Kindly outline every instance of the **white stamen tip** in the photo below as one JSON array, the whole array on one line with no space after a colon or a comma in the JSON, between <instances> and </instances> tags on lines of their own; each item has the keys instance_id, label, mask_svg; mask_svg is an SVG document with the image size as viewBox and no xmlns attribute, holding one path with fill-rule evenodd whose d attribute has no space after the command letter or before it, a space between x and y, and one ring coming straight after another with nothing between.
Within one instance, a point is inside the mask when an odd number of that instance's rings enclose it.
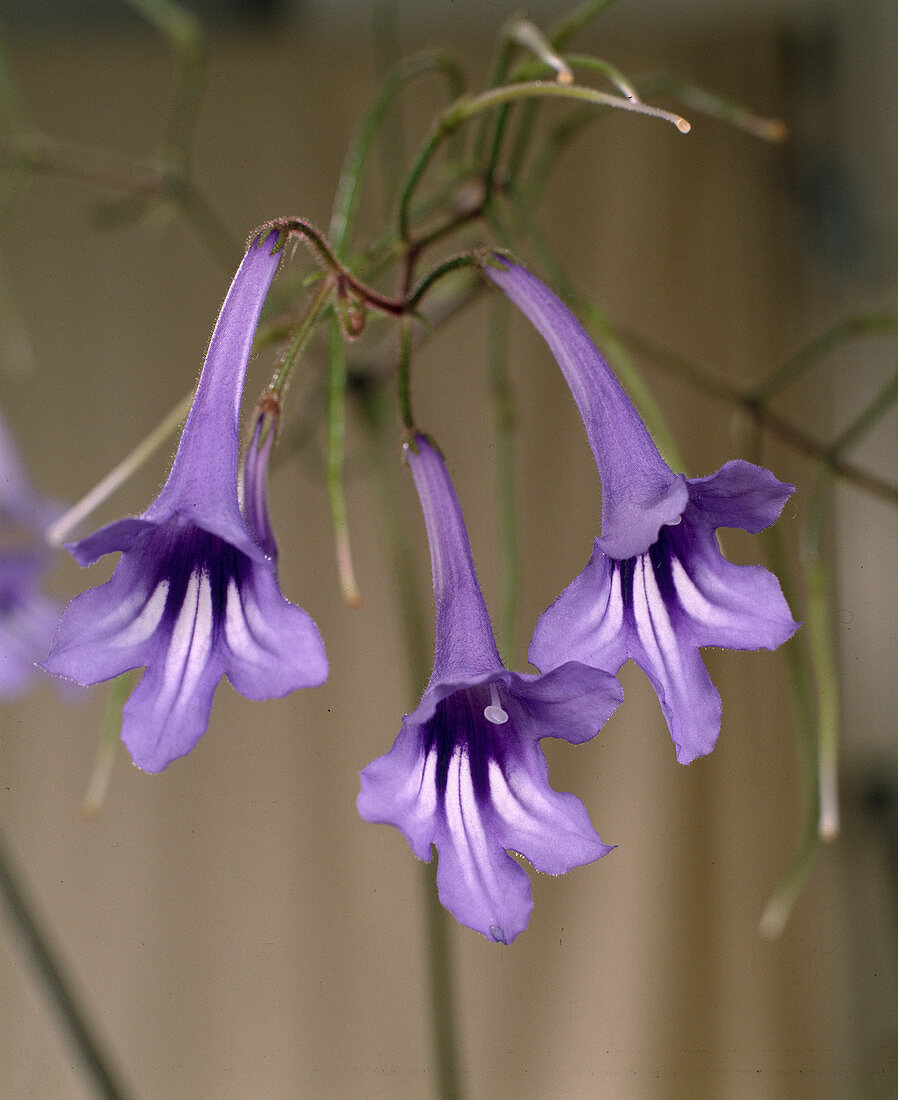
<instances>
[{"instance_id":1,"label":"white stamen tip","mask_svg":"<svg viewBox=\"0 0 898 1100\"><path fill-rule=\"evenodd\" d=\"M491 703L484 710L484 716L492 723L498 725L505 724L508 720L508 715L503 709L500 702L497 685L494 683L490 683L490 693Z\"/></svg>"}]
</instances>

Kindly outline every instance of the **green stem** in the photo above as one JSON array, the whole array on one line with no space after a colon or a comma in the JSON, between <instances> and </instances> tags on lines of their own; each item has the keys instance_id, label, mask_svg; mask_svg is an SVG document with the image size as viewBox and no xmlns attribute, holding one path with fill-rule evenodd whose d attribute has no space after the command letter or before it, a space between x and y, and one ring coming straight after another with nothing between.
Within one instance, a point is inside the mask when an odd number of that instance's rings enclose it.
<instances>
[{"instance_id":1,"label":"green stem","mask_svg":"<svg viewBox=\"0 0 898 1100\"><path fill-rule=\"evenodd\" d=\"M345 455L346 378L346 348L338 317L333 315L330 326L327 423L328 429L326 480L334 530L338 574L343 595L349 606L360 606L361 598L354 574L343 479Z\"/></svg>"},{"instance_id":2,"label":"green stem","mask_svg":"<svg viewBox=\"0 0 898 1100\"><path fill-rule=\"evenodd\" d=\"M325 277L306 309L286 351L269 385L269 390L280 394L284 393L308 343L319 317L333 294L333 282L329 277Z\"/></svg>"},{"instance_id":3,"label":"green stem","mask_svg":"<svg viewBox=\"0 0 898 1100\"><path fill-rule=\"evenodd\" d=\"M372 25L377 77L379 84L399 65L401 54L396 0L372 0ZM405 162L405 129L402 108L396 110L391 126L380 132L379 152L385 204L383 213L385 217L389 215L391 204L400 183L402 166Z\"/></svg>"},{"instance_id":4,"label":"green stem","mask_svg":"<svg viewBox=\"0 0 898 1100\"><path fill-rule=\"evenodd\" d=\"M400 341L398 372L398 387L399 403L403 426L409 433L415 429L415 423L412 410L410 386L411 360L411 353L413 344L411 322L407 319L402 320L399 331Z\"/></svg>"},{"instance_id":5,"label":"green stem","mask_svg":"<svg viewBox=\"0 0 898 1100\"><path fill-rule=\"evenodd\" d=\"M807 632L817 693L817 728L820 805L819 810L819 830L822 840L833 840L839 833L839 813L837 779L840 709L839 679L832 625L831 577L823 556L824 530L829 513L833 486L833 473L828 464L822 463L811 501L803 549L803 560L808 594L807 617Z\"/></svg>"},{"instance_id":6,"label":"green stem","mask_svg":"<svg viewBox=\"0 0 898 1100\"><path fill-rule=\"evenodd\" d=\"M201 190L191 180L184 180L181 186L172 192L172 197L205 246L223 270L232 271L238 266L245 250L244 246L236 241L226 228Z\"/></svg>"},{"instance_id":7,"label":"green stem","mask_svg":"<svg viewBox=\"0 0 898 1100\"><path fill-rule=\"evenodd\" d=\"M587 0L561 19L550 32L549 39L555 49L562 50L576 34L616 1L614 0Z\"/></svg>"},{"instance_id":8,"label":"green stem","mask_svg":"<svg viewBox=\"0 0 898 1100\"><path fill-rule=\"evenodd\" d=\"M79 1004L60 960L51 948L46 931L39 922L0 836L0 891L10 924L18 935L36 973L40 976L56 1010L59 1021L79 1055L85 1070L91 1079L98 1095L111 1100L123 1100L128 1094L94 1034L83 1009Z\"/></svg>"},{"instance_id":9,"label":"green stem","mask_svg":"<svg viewBox=\"0 0 898 1100\"><path fill-rule=\"evenodd\" d=\"M751 392L750 397L757 403L765 403L793 383L810 367L843 344L863 335L873 335L881 333L893 333L898 331L898 317L890 314L878 313L854 317L835 326L818 337L775 370Z\"/></svg>"},{"instance_id":10,"label":"green stem","mask_svg":"<svg viewBox=\"0 0 898 1100\"><path fill-rule=\"evenodd\" d=\"M580 101L598 106L613 107L661 118L674 124L681 133L687 133L691 127L687 121L674 113L590 88L542 81L530 81L490 89L478 95L461 97L439 115L414 164L405 185L399 207L398 229L400 241L407 242L411 240L409 212L414 193L423 174L440 145L460 125L482 112L521 100L544 97Z\"/></svg>"},{"instance_id":11,"label":"green stem","mask_svg":"<svg viewBox=\"0 0 898 1100\"><path fill-rule=\"evenodd\" d=\"M444 277L452 272L466 268L478 269L481 265L480 261L476 255L468 254L463 254L448 259L439 264L428 272L412 290L409 295L407 304L409 312L414 312L428 292Z\"/></svg>"},{"instance_id":12,"label":"green stem","mask_svg":"<svg viewBox=\"0 0 898 1100\"><path fill-rule=\"evenodd\" d=\"M132 671L121 674L111 682L108 693L100 740L93 769L89 781L87 790L81 806L82 817L86 820L95 820L101 812L111 777L112 769L117 751L122 719L123 708L135 680L135 675Z\"/></svg>"},{"instance_id":13,"label":"green stem","mask_svg":"<svg viewBox=\"0 0 898 1100\"><path fill-rule=\"evenodd\" d=\"M421 864L420 881L425 900L426 937L428 948L429 983L431 991L434 1053L436 1062L437 1094L440 1100L460 1100L464 1093L461 1088L459 1046L456 1023L453 964L451 945L451 919L440 903L436 883L436 861Z\"/></svg>"},{"instance_id":14,"label":"green stem","mask_svg":"<svg viewBox=\"0 0 898 1100\"><path fill-rule=\"evenodd\" d=\"M867 434L898 399L898 372L897 372L886 386L834 442L829 449L829 457L834 458L839 456L858 442Z\"/></svg>"},{"instance_id":15,"label":"green stem","mask_svg":"<svg viewBox=\"0 0 898 1100\"><path fill-rule=\"evenodd\" d=\"M435 51L406 59L389 75L372 107L347 152L337 189L328 234L337 257L345 259L351 238L360 198L361 183L374 138L382 126L384 119L400 91L411 81L432 73L442 73L446 79L453 99L462 93L464 83L461 68L454 56L444 51ZM401 160L396 160L395 166L402 164Z\"/></svg>"},{"instance_id":16,"label":"green stem","mask_svg":"<svg viewBox=\"0 0 898 1100\"><path fill-rule=\"evenodd\" d=\"M745 412L757 425L783 441L793 449L815 460L826 460L838 477L893 505L898 505L898 485L888 482L864 469L843 459L839 454L833 455L829 446L821 443L805 432L774 412L755 397L757 390L745 393L701 367L653 343L631 329L622 329L621 333L628 345L648 357L658 366L708 396L721 400Z\"/></svg>"},{"instance_id":17,"label":"green stem","mask_svg":"<svg viewBox=\"0 0 898 1100\"><path fill-rule=\"evenodd\" d=\"M788 138L788 128L781 119L761 117L737 102L708 91L674 74L663 73L639 78L638 82L639 94L652 96L671 95L686 108L725 122L766 141L781 142Z\"/></svg>"},{"instance_id":18,"label":"green stem","mask_svg":"<svg viewBox=\"0 0 898 1100\"><path fill-rule=\"evenodd\" d=\"M174 95L162 151L162 160L186 171L193 141L202 93L204 70L204 41L202 27L195 14L172 0L125 0L131 7L156 28L166 40L175 57L177 69Z\"/></svg>"},{"instance_id":19,"label":"green stem","mask_svg":"<svg viewBox=\"0 0 898 1100\"><path fill-rule=\"evenodd\" d=\"M759 931L765 938L772 939L781 933L814 865L821 843L819 828L820 807L819 788L819 744L817 736L817 711L813 687L813 675L802 637L790 639L782 649L788 669L798 763L802 809L802 825L797 846L787 871L766 905L759 924ZM770 566L781 582L784 594L790 606L796 606L797 592L780 527L774 526L764 532Z\"/></svg>"}]
</instances>

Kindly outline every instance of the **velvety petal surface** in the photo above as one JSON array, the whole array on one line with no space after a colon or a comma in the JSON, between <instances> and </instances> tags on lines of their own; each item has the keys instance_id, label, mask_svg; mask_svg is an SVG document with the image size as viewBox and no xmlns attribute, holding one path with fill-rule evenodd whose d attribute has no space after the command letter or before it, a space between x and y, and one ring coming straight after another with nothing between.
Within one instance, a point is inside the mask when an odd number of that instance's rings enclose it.
<instances>
[{"instance_id":1,"label":"velvety petal surface","mask_svg":"<svg viewBox=\"0 0 898 1100\"><path fill-rule=\"evenodd\" d=\"M698 651L703 645L740 649L777 648L797 630L776 577L761 566L737 566L727 561L720 552L713 529L691 504L679 525L666 528L649 552L622 562L606 557L596 541L590 563L538 620L527 656L541 670L567 660L581 661L615 673L629 657L646 672L655 688L681 763L686 763L712 750L720 731L721 703Z\"/></svg>"},{"instance_id":2,"label":"velvety petal surface","mask_svg":"<svg viewBox=\"0 0 898 1100\"><path fill-rule=\"evenodd\" d=\"M430 539L436 609L436 654L432 678L417 709L405 719L392 749L362 771L358 810L365 820L399 827L417 856L429 861L433 844L439 852L437 881L441 902L463 923L497 942L510 943L526 927L532 906L529 878L509 851L525 856L537 870L559 875L610 851L595 831L582 804L575 796L552 790L539 740L550 735L578 743L593 737L621 700L620 686L610 673L581 664L564 664L545 675L515 674L502 667L475 573L463 519L445 464L434 446L420 435L410 444L408 456Z\"/></svg>"},{"instance_id":3,"label":"velvety petal surface","mask_svg":"<svg viewBox=\"0 0 898 1100\"><path fill-rule=\"evenodd\" d=\"M740 460L729 462L707 478L687 479L672 472L662 460L638 414L584 329L560 299L524 268L499 256L483 272L521 309L548 343L569 385L583 419L602 482L602 531L587 567L538 620L529 651L530 660L543 671L572 659L614 672L630 657L647 673L657 693L681 762L686 763L712 749L720 729L721 702L704 666L699 649L710 644L743 649L776 648L797 629L775 577L760 566L734 566L721 555L714 532L725 525L757 533L776 521L794 487L778 481L770 471Z\"/></svg>"},{"instance_id":4,"label":"velvety petal surface","mask_svg":"<svg viewBox=\"0 0 898 1100\"><path fill-rule=\"evenodd\" d=\"M629 558L647 549L656 539L662 525L676 523L689 501L685 477L673 473L663 460L642 421L614 374L575 316L554 293L526 269L498 256L494 264L485 265L484 273L519 307L546 341L564 375L581 414L602 482L602 532L600 543L604 552L613 558Z\"/></svg>"},{"instance_id":5,"label":"velvety petal surface","mask_svg":"<svg viewBox=\"0 0 898 1100\"><path fill-rule=\"evenodd\" d=\"M443 459L431 442L420 433L406 448L406 456L420 500L430 546L436 614L434 667L431 682L467 679L479 673L492 673L502 668L489 617L476 576L468 538L457 497Z\"/></svg>"},{"instance_id":6,"label":"velvety petal surface","mask_svg":"<svg viewBox=\"0 0 898 1100\"><path fill-rule=\"evenodd\" d=\"M552 790L539 740L543 735L568 736L577 741L592 737L621 697L611 677L588 668L564 666L543 687L538 676L527 682L513 674L460 689L441 699L427 723L415 724L407 718L391 751L362 771L358 810L365 820L398 826L419 858L429 860L431 843L439 852L437 881L441 902L464 924L499 942L510 943L526 926L532 906L529 880L522 866L506 853L510 850L525 856L537 870L559 875L610 852L595 831L579 798ZM497 723L485 717L490 707L498 707L505 720ZM563 699L566 681L573 697Z\"/></svg>"},{"instance_id":7,"label":"velvety petal surface","mask_svg":"<svg viewBox=\"0 0 898 1100\"><path fill-rule=\"evenodd\" d=\"M229 580L221 628L227 652L223 659L225 672L236 690L251 700L280 697L300 688L319 686L327 680L328 663L321 635L311 616L301 608L292 604L282 596L276 578L271 570L245 560L239 564L238 576Z\"/></svg>"},{"instance_id":8,"label":"velvety petal surface","mask_svg":"<svg viewBox=\"0 0 898 1100\"><path fill-rule=\"evenodd\" d=\"M275 249L279 238L275 231L251 243L232 282L213 331L196 393L167 482L142 518L161 524L176 514L227 541L251 557L262 557L258 546L247 529L238 504L239 407L248 360L261 309L281 258Z\"/></svg>"},{"instance_id":9,"label":"velvety petal surface","mask_svg":"<svg viewBox=\"0 0 898 1100\"><path fill-rule=\"evenodd\" d=\"M199 385L168 480L154 503L139 517L114 522L68 548L84 566L113 551L122 555L110 581L76 597L63 613L45 668L88 685L143 666L146 670L123 710L122 737L137 765L154 773L192 748L206 728L216 687L223 674L249 699L268 698L324 682L329 667L317 628L306 612L290 604L279 592L276 569L277 551L267 512L266 479L273 432L262 442L256 429L244 473L244 518L238 495L238 414L247 362L261 307L279 261L275 232L252 241L228 292L211 339Z\"/></svg>"}]
</instances>

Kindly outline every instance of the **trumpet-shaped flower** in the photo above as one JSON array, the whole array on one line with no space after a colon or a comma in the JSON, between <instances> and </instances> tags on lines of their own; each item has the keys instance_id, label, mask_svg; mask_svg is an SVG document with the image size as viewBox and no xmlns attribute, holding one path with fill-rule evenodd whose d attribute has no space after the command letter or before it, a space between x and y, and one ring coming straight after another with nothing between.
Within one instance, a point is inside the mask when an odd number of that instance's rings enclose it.
<instances>
[{"instance_id":1,"label":"trumpet-shaped flower","mask_svg":"<svg viewBox=\"0 0 898 1100\"><path fill-rule=\"evenodd\" d=\"M461 922L497 942L510 943L526 926L533 905L528 875L506 850L524 855L537 870L559 875L610 851L592 827L583 804L571 794L552 790L539 740L550 735L578 744L593 737L623 697L613 676L575 662L564 663L546 675L509 672L500 661L486 608L475 574L465 526L453 486L440 454L419 434L406 450L424 515L430 544L436 609L436 651L431 679L416 710L406 717L391 751L362 770L358 810L370 822L392 824L401 830L418 858L430 860L432 843L439 852L437 883L441 902Z\"/></svg>"},{"instance_id":2,"label":"trumpet-shaped flower","mask_svg":"<svg viewBox=\"0 0 898 1100\"><path fill-rule=\"evenodd\" d=\"M775 521L795 487L778 481L770 471L741 460L730 461L709 477L689 478L674 473L661 457L640 417L586 332L564 304L533 275L520 266L501 259L483 270L530 319L552 350L578 404L602 482L602 535L596 539L589 564L539 619L529 650L530 661L543 670L573 659L616 672L629 657L647 674L658 696L681 764L712 751L720 730L721 702L698 651L705 645L741 649L777 648L797 630L776 578L761 566L735 566L722 556L714 533L718 527L737 527L756 534Z\"/></svg>"},{"instance_id":3,"label":"trumpet-shaped flower","mask_svg":"<svg viewBox=\"0 0 898 1100\"><path fill-rule=\"evenodd\" d=\"M262 422L257 423L245 465L243 514L238 499L238 434L239 406L250 349L264 299L279 262L276 232L253 240L234 278L213 332L199 384L168 479L157 498L141 516L114 522L68 548L79 563L86 566L107 553L122 552L111 580L76 597L63 614L45 668L88 685L144 665L146 670L123 710L122 738L138 766L155 773L192 749L207 727L215 687L224 673L238 691L251 700L282 696L298 688L319 685L327 678L327 662L319 632L308 613L286 601L278 587L275 544L269 526L265 485L271 432L261 442Z\"/></svg>"},{"instance_id":4,"label":"trumpet-shaped flower","mask_svg":"<svg viewBox=\"0 0 898 1100\"><path fill-rule=\"evenodd\" d=\"M52 517L53 508L36 494L4 422L0 416L0 699L18 696L31 686L36 670L36 663L46 654L58 616L57 605L44 595L41 587L44 575L52 562L52 555L43 537L43 530Z\"/></svg>"}]
</instances>

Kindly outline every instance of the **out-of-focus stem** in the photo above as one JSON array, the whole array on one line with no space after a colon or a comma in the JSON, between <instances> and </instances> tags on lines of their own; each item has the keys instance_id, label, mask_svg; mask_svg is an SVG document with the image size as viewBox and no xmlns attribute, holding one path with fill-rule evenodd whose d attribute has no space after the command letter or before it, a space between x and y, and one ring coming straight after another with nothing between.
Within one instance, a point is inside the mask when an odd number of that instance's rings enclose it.
<instances>
[{"instance_id":1,"label":"out-of-focus stem","mask_svg":"<svg viewBox=\"0 0 898 1100\"><path fill-rule=\"evenodd\" d=\"M616 1L614 0L587 0L563 17L550 32L549 39L556 50L561 50L576 34Z\"/></svg>"},{"instance_id":2,"label":"out-of-focus stem","mask_svg":"<svg viewBox=\"0 0 898 1100\"><path fill-rule=\"evenodd\" d=\"M329 335L328 407L327 417L328 431L326 478L334 530L337 568L342 592L347 603L354 608L362 603L354 572L344 487L346 395L346 354L345 341L338 319L335 314L331 320Z\"/></svg>"},{"instance_id":3,"label":"out-of-focus stem","mask_svg":"<svg viewBox=\"0 0 898 1100\"><path fill-rule=\"evenodd\" d=\"M110 780L118 743L123 707L134 681L134 672L127 672L114 679L110 685L99 745L87 790L81 806L82 817L86 820L95 820L101 813Z\"/></svg>"},{"instance_id":4,"label":"out-of-focus stem","mask_svg":"<svg viewBox=\"0 0 898 1100\"><path fill-rule=\"evenodd\" d=\"M132 476L174 432L187 415L194 396L194 391L190 391L171 411L138 445L128 456L119 463L84 497L66 512L46 530L47 542L58 545L101 504Z\"/></svg>"},{"instance_id":5,"label":"out-of-focus stem","mask_svg":"<svg viewBox=\"0 0 898 1100\"><path fill-rule=\"evenodd\" d=\"M817 736L817 714L810 663L802 638L798 636L790 640L782 649L788 668L799 771L802 811L802 825L799 840L788 869L766 905L759 923L759 931L764 938L773 939L781 933L814 865L820 847L819 748ZM787 601L792 607L796 606L797 593L790 563L780 528L775 525L763 533L771 567L780 580Z\"/></svg>"},{"instance_id":6,"label":"out-of-focus stem","mask_svg":"<svg viewBox=\"0 0 898 1100\"><path fill-rule=\"evenodd\" d=\"M79 1003L60 960L50 945L46 931L39 922L0 836L0 892L10 926L18 936L28 960L47 991L60 1024L79 1055L85 1071L92 1081L97 1095L108 1100L124 1100L128 1094L94 1033L83 1005Z\"/></svg>"}]
</instances>

